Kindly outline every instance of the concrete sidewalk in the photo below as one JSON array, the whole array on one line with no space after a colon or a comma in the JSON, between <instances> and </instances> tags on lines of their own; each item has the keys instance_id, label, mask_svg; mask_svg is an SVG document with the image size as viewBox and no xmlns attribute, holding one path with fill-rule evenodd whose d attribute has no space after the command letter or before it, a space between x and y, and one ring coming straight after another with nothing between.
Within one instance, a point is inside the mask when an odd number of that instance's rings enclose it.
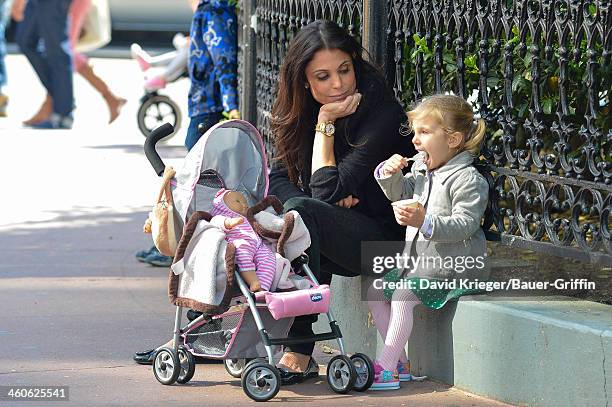
<instances>
[{"instance_id":1,"label":"concrete sidewalk","mask_svg":"<svg viewBox=\"0 0 612 407\"><path fill-rule=\"evenodd\" d=\"M71 131L37 131L20 128L19 121L32 113L44 96L24 57L10 55L8 59L11 103L9 119L0 119L0 161L3 165L0 182L4 186L0 219L0 297L3 301L0 319L0 385L70 386L70 404L76 406L166 406L179 405L234 406L252 403L242 391L239 381L228 376L221 364L199 364L193 381L187 386L163 386L156 381L150 367L137 365L131 360L133 352L156 346L167 339L172 331L174 307L169 304L167 293L168 270L136 262L133 252L151 246L150 237L141 232L142 224L155 198L159 181L146 161L142 149L143 138L137 131L135 113L141 93L140 74L134 63L124 60L94 60L97 70L130 101L118 121L111 126L106 125L107 113L100 97L79 79L76 83L76 127ZM272 402L318 405L411 406L499 406L503 404L477 397L435 382L408 383L398 392L337 395L328 388L322 368L319 380L284 388ZM159 150L168 164L178 165L185 152L182 144L184 131ZM48 402L27 402L27 406L48 405ZM316 359L322 364L330 356L321 354ZM184 90L182 83L177 86L172 92Z\"/></svg>"}]
</instances>

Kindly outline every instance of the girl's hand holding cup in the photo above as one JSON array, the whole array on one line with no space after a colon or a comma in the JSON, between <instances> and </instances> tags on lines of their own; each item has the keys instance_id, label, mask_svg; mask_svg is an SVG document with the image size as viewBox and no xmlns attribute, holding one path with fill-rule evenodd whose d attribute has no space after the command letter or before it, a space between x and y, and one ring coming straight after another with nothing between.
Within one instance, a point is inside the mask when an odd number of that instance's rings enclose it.
<instances>
[{"instance_id":1,"label":"girl's hand holding cup","mask_svg":"<svg viewBox=\"0 0 612 407\"><path fill-rule=\"evenodd\" d=\"M418 199L412 198L399 201L392 202L392 206L397 223L403 226L412 226L418 228L422 226L425 216L425 210L422 204L418 202Z\"/></svg>"}]
</instances>

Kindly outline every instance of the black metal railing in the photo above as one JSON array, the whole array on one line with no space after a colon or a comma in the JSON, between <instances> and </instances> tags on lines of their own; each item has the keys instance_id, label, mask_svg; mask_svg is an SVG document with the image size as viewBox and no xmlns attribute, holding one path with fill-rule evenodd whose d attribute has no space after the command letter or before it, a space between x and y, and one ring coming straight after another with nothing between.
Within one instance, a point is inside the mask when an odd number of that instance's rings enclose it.
<instances>
[{"instance_id":1,"label":"black metal railing","mask_svg":"<svg viewBox=\"0 0 612 407\"><path fill-rule=\"evenodd\" d=\"M347 0L242 0L257 18L256 30L248 30L256 47L252 83L242 98L256 107L248 118L256 123L266 140L270 138L269 120L279 68L290 40L303 25L321 17L337 21L360 39L384 69L397 97L406 107L428 94L451 91L470 100L487 123L487 138L480 165L492 185L492 194L485 224L489 237L516 246L568 256L596 263L612 264L612 133L609 113L612 82L612 15L610 1L564 0ZM380 24L370 21L378 15L385 20ZM386 23L386 31L379 28Z\"/></svg>"}]
</instances>

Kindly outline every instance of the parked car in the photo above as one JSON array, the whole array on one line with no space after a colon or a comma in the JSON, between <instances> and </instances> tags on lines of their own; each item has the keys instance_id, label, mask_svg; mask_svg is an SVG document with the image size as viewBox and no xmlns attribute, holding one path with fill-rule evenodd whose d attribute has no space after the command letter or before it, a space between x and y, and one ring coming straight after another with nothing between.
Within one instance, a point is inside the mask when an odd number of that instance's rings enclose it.
<instances>
[{"instance_id":1,"label":"parked car","mask_svg":"<svg viewBox=\"0 0 612 407\"><path fill-rule=\"evenodd\" d=\"M112 25L113 31L146 31L169 32L188 32L192 16L192 12L187 0L109 0Z\"/></svg>"}]
</instances>

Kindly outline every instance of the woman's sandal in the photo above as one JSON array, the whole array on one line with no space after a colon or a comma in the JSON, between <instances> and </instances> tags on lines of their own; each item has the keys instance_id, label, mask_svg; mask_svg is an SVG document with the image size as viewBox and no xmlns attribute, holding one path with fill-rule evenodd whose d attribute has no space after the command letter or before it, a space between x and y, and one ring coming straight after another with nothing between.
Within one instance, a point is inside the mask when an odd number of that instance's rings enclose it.
<instances>
[{"instance_id":1,"label":"woman's sandal","mask_svg":"<svg viewBox=\"0 0 612 407\"><path fill-rule=\"evenodd\" d=\"M318 365L315 360L311 357L307 367L304 372L292 372L285 368L281 367L279 368L281 380L281 385L288 385L300 383L309 378L314 378L319 376L319 369Z\"/></svg>"}]
</instances>

